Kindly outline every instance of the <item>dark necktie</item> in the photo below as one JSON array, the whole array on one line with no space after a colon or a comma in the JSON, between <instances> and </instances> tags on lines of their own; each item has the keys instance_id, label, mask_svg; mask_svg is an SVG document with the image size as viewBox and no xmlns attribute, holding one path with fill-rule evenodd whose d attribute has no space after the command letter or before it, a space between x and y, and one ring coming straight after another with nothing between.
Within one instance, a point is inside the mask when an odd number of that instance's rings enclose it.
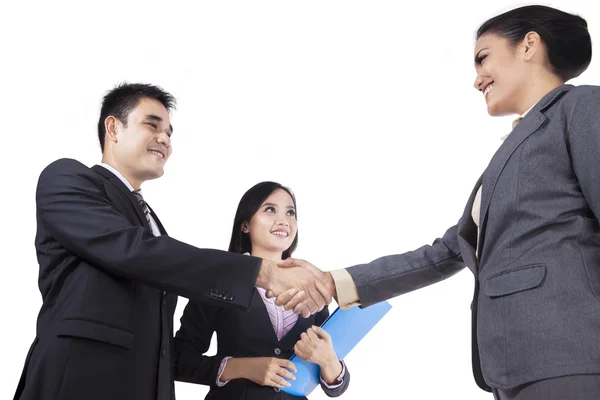
<instances>
[{"instance_id":1,"label":"dark necktie","mask_svg":"<svg viewBox=\"0 0 600 400\"><path fill-rule=\"evenodd\" d=\"M143 211L150 228L152 228L152 225L150 215L150 211L147 204L140 193L136 191L132 191L132 193L135 197Z\"/></svg>"}]
</instances>

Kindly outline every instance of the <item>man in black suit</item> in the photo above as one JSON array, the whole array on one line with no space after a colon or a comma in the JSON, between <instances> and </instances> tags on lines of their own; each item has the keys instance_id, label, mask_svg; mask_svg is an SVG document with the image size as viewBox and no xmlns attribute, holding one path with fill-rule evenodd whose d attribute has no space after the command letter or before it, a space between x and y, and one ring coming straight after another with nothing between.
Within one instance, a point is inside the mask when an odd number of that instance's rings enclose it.
<instances>
[{"instance_id":1,"label":"man in black suit","mask_svg":"<svg viewBox=\"0 0 600 400\"><path fill-rule=\"evenodd\" d=\"M197 248L168 237L156 214L145 202L139 190L143 182L163 176L163 168L171 153L170 137L173 131L169 113L175 103L174 97L155 86L142 84L123 84L108 93L104 99L98 125L98 133L103 155L102 164L89 168L74 160L64 159L53 162L41 174L36 192L37 214L36 249L40 268L39 285L43 300L37 323L37 334L27 356L14 399L159 400L175 399L171 367L172 321L178 295L219 304L224 307L249 309L256 285L278 293L297 287L304 300L296 311L306 316L321 310L331 299L326 288L311 273L298 268L289 271L263 259L223 251Z\"/></svg>"}]
</instances>

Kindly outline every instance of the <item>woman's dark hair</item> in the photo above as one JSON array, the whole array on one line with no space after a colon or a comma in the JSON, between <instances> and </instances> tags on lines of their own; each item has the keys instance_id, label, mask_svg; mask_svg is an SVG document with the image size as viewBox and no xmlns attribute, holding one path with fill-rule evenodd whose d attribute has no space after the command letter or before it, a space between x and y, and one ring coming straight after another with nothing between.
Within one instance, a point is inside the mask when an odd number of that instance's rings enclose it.
<instances>
[{"instance_id":1,"label":"woman's dark hair","mask_svg":"<svg viewBox=\"0 0 600 400\"><path fill-rule=\"evenodd\" d=\"M249 235L243 232L241 228L244 222L249 222L267 198L275 191L279 189L283 190L289 194L292 199L297 218L296 200L294 195L291 190L278 183L274 182L266 181L257 184L248 190L242 197L240 201L235 215L230 243L228 251L239 253L251 252L251 243ZM297 246L298 240L298 232L296 235L290 247L282 253L282 259L289 258Z\"/></svg>"},{"instance_id":2,"label":"woman's dark hair","mask_svg":"<svg viewBox=\"0 0 600 400\"><path fill-rule=\"evenodd\" d=\"M477 40L485 33L494 33L509 40L513 46L522 41L529 32L537 32L545 46L549 63L554 73L565 82L580 75L590 65L592 54L592 46L586 20L576 15L571 14L546 6L533 5L517 8L492 18L481 25L476 35Z\"/></svg>"}]
</instances>

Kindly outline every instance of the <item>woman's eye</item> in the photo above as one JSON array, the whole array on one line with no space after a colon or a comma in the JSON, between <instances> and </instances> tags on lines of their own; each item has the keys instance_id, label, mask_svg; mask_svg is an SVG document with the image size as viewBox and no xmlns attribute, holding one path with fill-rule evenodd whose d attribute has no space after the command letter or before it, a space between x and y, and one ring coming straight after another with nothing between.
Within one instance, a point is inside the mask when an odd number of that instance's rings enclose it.
<instances>
[{"instance_id":1,"label":"woman's eye","mask_svg":"<svg viewBox=\"0 0 600 400\"><path fill-rule=\"evenodd\" d=\"M295 216L296 214L295 210L289 210L288 213L289 216Z\"/></svg>"},{"instance_id":2,"label":"woman's eye","mask_svg":"<svg viewBox=\"0 0 600 400\"><path fill-rule=\"evenodd\" d=\"M270 213L274 213L275 212L275 208L271 206L270 206L266 208L265 211Z\"/></svg>"}]
</instances>

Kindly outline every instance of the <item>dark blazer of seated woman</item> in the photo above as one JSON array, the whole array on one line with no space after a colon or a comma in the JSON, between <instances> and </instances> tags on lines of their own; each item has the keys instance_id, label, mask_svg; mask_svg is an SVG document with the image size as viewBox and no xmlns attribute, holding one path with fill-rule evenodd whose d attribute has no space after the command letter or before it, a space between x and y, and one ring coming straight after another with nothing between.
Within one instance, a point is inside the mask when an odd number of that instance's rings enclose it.
<instances>
[{"instance_id":1,"label":"dark blazer of seated woman","mask_svg":"<svg viewBox=\"0 0 600 400\"><path fill-rule=\"evenodd\" d=\"M301 358L319 365L322 390L330 397L338 397L348 389L350 374L344 362L338 359L328 334L319 327L330 314L327 308L307 318L302 317L275 305L274 299L268 299L263 289L257 289L254 293L250 308L247 312L232 311L222 307L217 303L189 301L181 319L181 326L175 336L175 351L174 368L175 380L211 386L206 400L229 399L280 399L299 400L307 398L291 395L281 390L293 376L294 366L288 359L295 353ZM236 215L229 250L268 258L276 261L289 257L297 245L296 206L295 198L290 190L274 182L263 182L250 189L241 199ZM217 353L213 356L206 356L213 333L217 334Z\"/></svg>"}]
</instances>

